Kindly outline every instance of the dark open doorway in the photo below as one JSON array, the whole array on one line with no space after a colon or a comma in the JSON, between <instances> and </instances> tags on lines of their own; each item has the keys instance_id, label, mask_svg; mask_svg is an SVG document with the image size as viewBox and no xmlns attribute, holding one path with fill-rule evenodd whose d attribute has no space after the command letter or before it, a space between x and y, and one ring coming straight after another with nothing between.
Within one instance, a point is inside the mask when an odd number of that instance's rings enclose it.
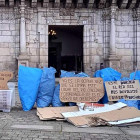
<instances>
[{"instance_id":1,"label":"dark open doorway","mask_svg":"<svg viewBox=\"0 0 140 140\"><path fill-rule=\"evenodd\" d=\"M57 25L53 25L49 26L49 56L48 65L53 67L57 69L56 77L59 77L60 75L60 70L72 71L79 72L83 71L83 26L75 26Z\"/></svg>"}]
</instances>

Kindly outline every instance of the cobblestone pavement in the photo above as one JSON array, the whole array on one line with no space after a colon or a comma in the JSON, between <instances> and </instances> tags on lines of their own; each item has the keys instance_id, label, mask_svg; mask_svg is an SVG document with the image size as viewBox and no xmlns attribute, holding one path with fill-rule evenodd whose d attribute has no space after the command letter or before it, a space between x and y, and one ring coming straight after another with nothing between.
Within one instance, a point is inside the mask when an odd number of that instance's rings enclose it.
<instances>
[{"instance_id":1,"label":"cobblestone pavement","mask_svg":"<svg viewBox=\"0 0 140 140\"><path fill-rule=\"evenodd\" d=\"M56 139L59 140L63 139L80 140L140 140L140 126L122 127L100 127L82 128L78 128L67 122L59 121L40 121L37 115L36 114L36 110L35 108L28 112L26 112L22 111L21 105L18 96L16 96L16 107L12 109L10 113L6 113L0 112L0 139L2 140L6 139L19 140L52 140Z\"/></svg>"}]
</instances>

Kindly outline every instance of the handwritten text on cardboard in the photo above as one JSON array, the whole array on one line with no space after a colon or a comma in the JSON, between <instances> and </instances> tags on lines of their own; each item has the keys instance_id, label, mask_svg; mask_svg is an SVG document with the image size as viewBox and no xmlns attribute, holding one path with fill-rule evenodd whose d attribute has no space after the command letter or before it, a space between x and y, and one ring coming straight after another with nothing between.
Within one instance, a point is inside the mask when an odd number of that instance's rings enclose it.
<instances>
[{"instance_id":1,"label":"handwritten text on cardboard","mask_svg":"<svg viewBox=\"0 0 140 140\"><path fill-rule=\"evenodd\" d=\"M134 80L130 81L115 81L105 82L106 89L109 101L117 101L123 98L126 100L140 100L140 88L139 81L137 80Z\"/></svg>"},{"instance_id":2,"label":"handwritten text on cardboard","mask_svg":"<svg viewBox=\"0 0 140 140\"><path fill-rule=\"evenodd\" d=\"M62 78L60 81L60 100L63 102L98 102L104 95L104 89L103 82L102 78L82 78L76 77L73 77L69 78Z\"/></svg>"}]
</instances>

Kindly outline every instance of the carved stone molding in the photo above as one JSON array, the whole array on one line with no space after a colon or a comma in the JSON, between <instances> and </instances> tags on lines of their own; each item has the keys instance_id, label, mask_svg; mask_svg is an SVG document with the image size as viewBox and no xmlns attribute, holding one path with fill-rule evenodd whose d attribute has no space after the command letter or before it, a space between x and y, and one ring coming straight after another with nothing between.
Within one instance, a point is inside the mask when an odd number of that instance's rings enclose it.
<instances>
[{"instance_id":1,"label":"carved stone molding","mask_svg":"<svg viewBox=\"0 0 140 140\"><path fill-rule=\"evenodd\" d=\"M136 19L140 20L140 9L133 9L133 17L136 21Z\"/></svg>"},{"instance_id":2,"label":"carved stone molding","mask_svg":"<svg viewBox=\"0 0 140 140\"><path fill-rule=\"evenodd\" d=\"M1 9L0 12L0 22L2 23L4 21L10 22L14 23L15 21L15 17L14 12L6 11Z\"/></svg>"},{"instance_id":3,"label":"carved stone molding","mask_svg":"<svg viewBox=\"0 0 140 140\"><path fill-rule=\"evenodd\" d=\"M17 7L14 8L14 15L15 19L21 19L19 18L23 17L28 21L32 23L35 23L36 21L36 11L33 11L29 8L24 5L23 6Z\"/></svg>"},{"instance_id":4,"label":"carved stone molding","mask_svg":"<svg viewBox=\"0 0 140 140\"><path fill-rule=\"evenodd\" d=\"M75 12L75 10L70 8L61 8L59 14L61 16L74 16Z\"/></svg>"},{"instance_id":5,"label":"carved stone molding","mask_svg":"<svg viewBox=\"0 0 140 140\"><path fill-rule=\"evenodd\" d=\"M118 7L114 6L109 7L111 8L107 8L103 9L102 17L104 20L107 19L116 19L117 20L118 19L119 11Z\"/></svg>"}]
</instances>

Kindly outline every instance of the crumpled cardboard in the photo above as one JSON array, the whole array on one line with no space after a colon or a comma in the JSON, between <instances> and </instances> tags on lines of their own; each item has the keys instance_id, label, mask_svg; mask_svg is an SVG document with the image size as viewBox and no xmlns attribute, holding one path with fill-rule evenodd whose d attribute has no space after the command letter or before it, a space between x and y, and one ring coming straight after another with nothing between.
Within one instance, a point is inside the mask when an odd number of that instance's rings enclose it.
<instances>
[{"instance_id":1,"label":"crumpled cardboard","mask_svg":"<svg viewBox=\"0 0 140 140\"><path fill-rule=\"evenodd\" d=\"M83 110L72 112L67 112L61 114L66 118L73 117L74 117L86 115L90 115L99 113L110 112L111 111L120 109L127 106L126 104L119 102L120 103L116 103L111 105L107 105L103 107L99 108L95 108L94 111L81 111Z\"/></svg>"},{"instance_id":2,"label":"crumpled cardboard","mask_svg":"<svg viewBox=\"0 0 140 140\"><path fill-rule=\"evenodd\" d=\"M132 119L135 118L140 117L140 110L135 109L137 108L131 107L125 107L120 109L107 112L94 114L89 115L85 115L76 117L70 117L66 119L73 124L78 127L87 127L91 126L106 125L110 125L112 124L108 122L110 122L124 120Z\"/></svg>"},{"instance_id":3,"label":"crumpled cardboard","mask_svg":"<svg viewBox=\"0 0 140 140\"><path fill-rule=\"evenodd\" d=\"M37 115L39 116L40 120L64 120L64 118L61 114L61 113L68 112L79 111L78 107L77 106L73 106L71 107L49 107L41 108L37 108Z\"/></svg>"}]
</instances>

